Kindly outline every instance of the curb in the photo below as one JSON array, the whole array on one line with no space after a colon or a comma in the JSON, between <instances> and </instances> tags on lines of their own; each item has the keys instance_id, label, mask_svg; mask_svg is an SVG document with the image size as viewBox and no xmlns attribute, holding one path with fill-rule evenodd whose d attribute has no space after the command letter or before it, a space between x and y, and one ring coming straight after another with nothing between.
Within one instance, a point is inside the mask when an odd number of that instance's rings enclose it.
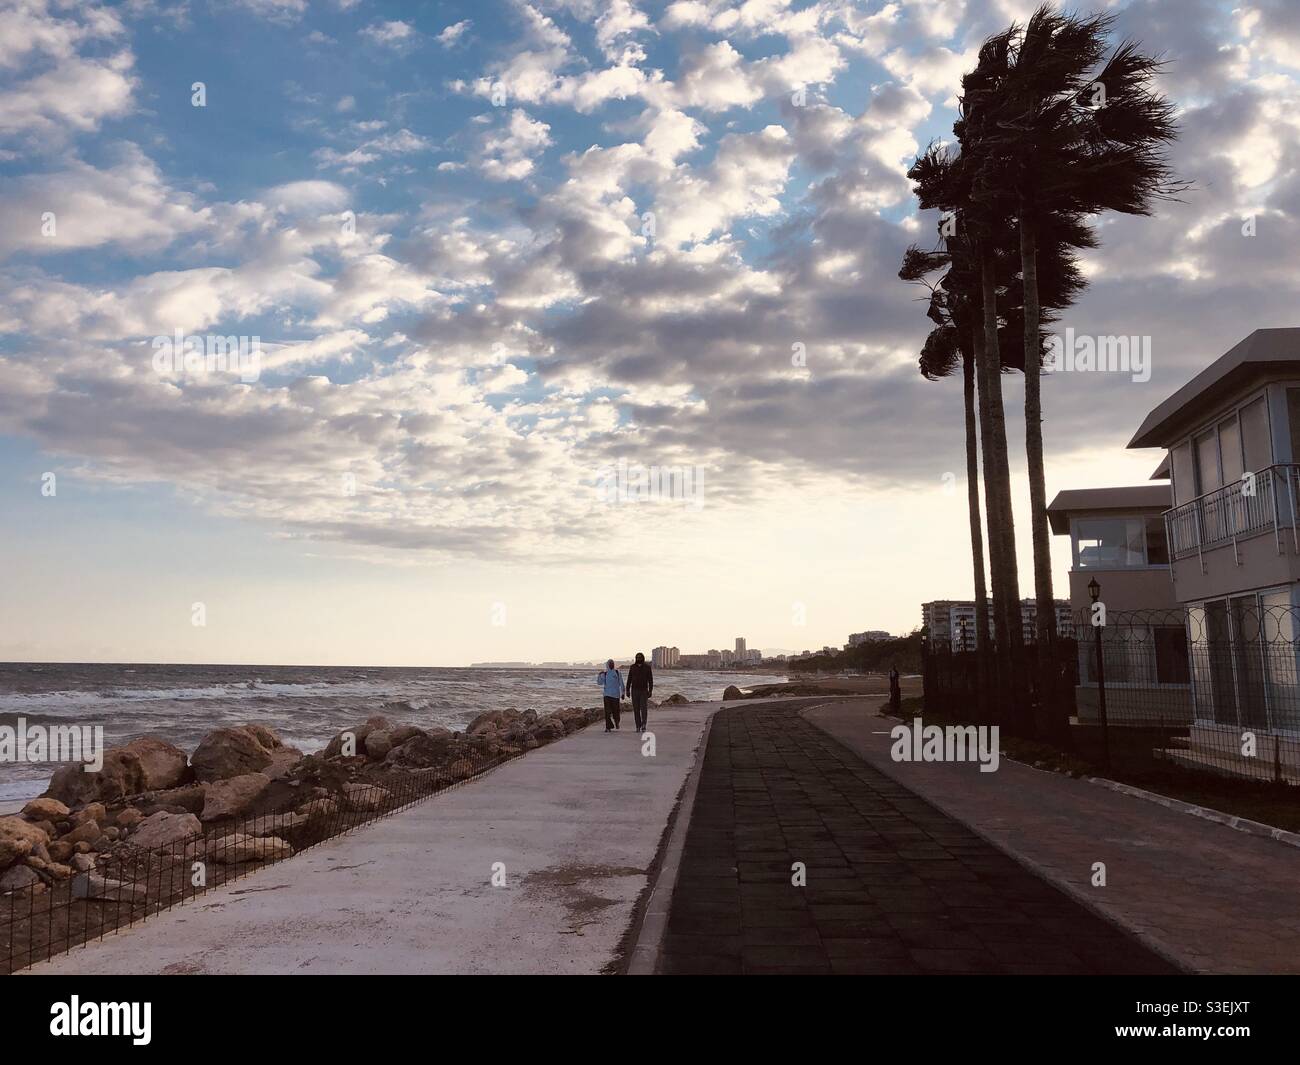
<instances>
[{"instance_id":1,"label":"curb","mask_svg":"<svg viewBox=\"0 0 1300 1065\"><path fill-rule=\"evenodd\" d=\"M1174 798L1101 777L1086 777L1087 782L1127 795L1143 799L1172 810L1200 818L1254 836L1271 839L1295 847L1300 847L1300 834L1210 808L1191 804Z\"/></svg>"},{"instance_id":2,"label":"curb","mask_svg":"<svg viewBox=\"0 0 1300 1065\"><path fill-rule=\"evenodd\" d=\"M716 709L709 714L695 752L695 759L667 828L660 866L646 903L640 927L624 973L628 975L654 975L666 933L673 895L703 766Z\"/></svg>"}]
</instances>

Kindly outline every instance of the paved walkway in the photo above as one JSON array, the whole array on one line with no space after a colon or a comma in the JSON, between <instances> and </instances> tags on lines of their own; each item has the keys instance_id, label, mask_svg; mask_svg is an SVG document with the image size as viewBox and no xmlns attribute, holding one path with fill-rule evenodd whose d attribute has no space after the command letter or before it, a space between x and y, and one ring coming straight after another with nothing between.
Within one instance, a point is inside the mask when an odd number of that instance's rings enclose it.
<instances>
[{"instance_id":1,"label":"paved walkway","mask_svg":"<svg viewBox=\"0 0 1300 1065\"><path fill-rule=\"evenodd\" d=\"M629 945L624 941L710 712L717 703L650 710L657 752L646 758L626 713L623 730L607 735L599 724L507 763L490 774L249 876L97 943L26 971L69 974L203 973L595 973L617 966ZM505 887L491 884L495 862L503 865Z\"/></svg>"},{"instance_id":2,"label":"paved walkway","mask_svg":"<svg viewBox=\"0 0 1300 1065\"><path fill-rule=\"evenodd\" d=\"M898 722L876 715L880 700L848 700L809 711L807 718L848 746L868 763L1012 853L1045 876L1193 971L1213 973L1300 973L1300 912L1295 901L1300 875L1300 848L1248 834L1097 785L1003 760L996 773L982 774L971 764L892 762L888 730ZM1106 864L1107 887L1094 889L1090 884L1092 862Z\"/></svg>"},{"instance_id":3,"label":"paved walkway","mask_svg":"<svg viewBox=\"0 0 1300 1065\"><path fill-rule=\"evenodd\" d=\"M1171 966L861 759L787 705L763 704L723 708L713 719L696 802L672 899L659 971L667 973L1167 973ZM792 885L792 863L806 867L806 886Z\"/></svg>"}]
</instances>

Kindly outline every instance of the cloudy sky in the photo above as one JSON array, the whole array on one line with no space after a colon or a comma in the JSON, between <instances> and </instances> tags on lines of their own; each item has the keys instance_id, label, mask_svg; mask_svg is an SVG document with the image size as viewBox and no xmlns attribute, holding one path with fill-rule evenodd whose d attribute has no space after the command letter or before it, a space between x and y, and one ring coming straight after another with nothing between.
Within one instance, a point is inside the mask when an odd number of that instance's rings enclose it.
<instances>
[{"instance_id":1,"label":"cloudy sky","mask_svg":"<svg viewBox=\"0 0 1300 1065\"><path fill-rule=\"evenodd\" d=\"M914 362L928 325L916 290L895 279L902 249L933 234L934 218L917 212L903 173L920 146L950 134L955 91L982 38L1033 8L1013 0L747 0L483 0L474 4L324 0L134 0L120 4L0 0L0 547L0 659L457 664L479 659L578 659L668 643L696 653L746 635L751 646L797 649L842 643L850 630L914 628L923 599L970 595L960 381L924 382ZM1300 7L1283 1L1148 0L1114 5L1119 27L1171 61L1162 85L1182 109L1176 167L1196 188L1152 219L1108 219L1087 266L1092 286L1063 322L1081 333L1151 336L1152 380L1066 373L1044 383L1049 489L1143 482L1161 456L1122 450L1143 413L1254 327L1300 325L1296 220L1300 213ZM157 340L182 335L261 338L257 375L159 367ZM698 493L688 502L607 502L600 490L619 463L690 468ZM1019 380L1006 379L1008 420L1021 421ZM1028 530L1021 528L1022 581L1032 591ZM1056 576L1063 591L1068 552L1056 542ZM1022 431L1013 432L1013 467L1023 466Z\"/></svg>"}]
</instances>

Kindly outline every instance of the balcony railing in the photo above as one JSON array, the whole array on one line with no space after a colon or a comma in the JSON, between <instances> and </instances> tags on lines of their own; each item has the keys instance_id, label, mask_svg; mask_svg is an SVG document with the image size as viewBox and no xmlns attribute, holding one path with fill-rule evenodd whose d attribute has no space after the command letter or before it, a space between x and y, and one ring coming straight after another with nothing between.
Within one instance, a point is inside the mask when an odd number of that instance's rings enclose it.
<instances>
[{"instance_id":1,"label":"balcony railing","mask_svg":"<svg viewBox=\"0 0 1300 1065\"><path fill-rule=\"evenodd\" d=\"M1245 477L1165 512L1166 532L1172 561L1194 556L1203 557L1204 552L1232 545L1235 551L1240 541L1272 532L1280 554L1284 549L1284 538L1288 538L1293 550L1300 554L1300 515L1297 510L1297 495L1300 491L1300 464L1275 464L1256 472L1252 479Z\"/></svg>"}]
</instances>

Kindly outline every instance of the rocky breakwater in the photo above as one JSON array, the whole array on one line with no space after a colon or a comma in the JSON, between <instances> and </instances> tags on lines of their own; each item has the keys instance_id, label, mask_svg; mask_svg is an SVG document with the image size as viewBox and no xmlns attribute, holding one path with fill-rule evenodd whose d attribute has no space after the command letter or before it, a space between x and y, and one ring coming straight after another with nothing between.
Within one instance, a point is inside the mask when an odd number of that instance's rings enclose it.
<instances>
[{"instance_id":1,"label":"rocky breakwater","mask_svg":"<svg viewBox=\"0 0 1300 1065\"><path fill-rule=\"evenodd\" d=\"M199 860L220 866L277 859L376 814L470 776L495 763L559 739L597 720L599 709L573 707L540 716L534 709L489 711L475 717L462 733L439 727L426 729L376 716L336 734L321 753L309 755L285 745L273 729L253 724L208 732L190 755L156 737L146 736L105 752L103 769L88 774L77 764L58 768L43 796L28 802L19 814L0 818L0 894L28 888L37 893L68 879L75 897L116 899L128 892L125 872L143 859L190 863Z\"/></svg>"}]
</instances>

